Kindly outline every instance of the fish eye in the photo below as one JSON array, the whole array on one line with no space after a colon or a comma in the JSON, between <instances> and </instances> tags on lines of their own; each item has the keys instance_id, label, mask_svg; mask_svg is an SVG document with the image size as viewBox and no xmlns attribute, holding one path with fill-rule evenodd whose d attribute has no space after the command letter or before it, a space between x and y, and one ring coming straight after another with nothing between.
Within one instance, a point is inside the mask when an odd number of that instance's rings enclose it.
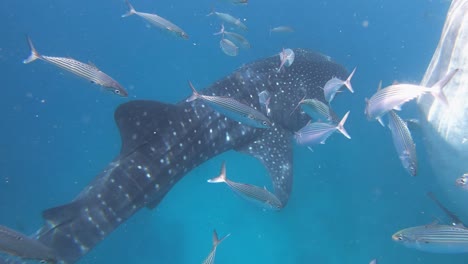
<instances>
[{"instance_id":1,"label":"fish eye","mask_svg":"<svg viewBox=\"0 0 468 264\"><path fill-rule=\"evenodd\" d=\"M114 90L114 93L117 94L121 94L120 90L116 90L118 89Z\"/></svg>"},{"instance_id":2,"label":"fish eye","mask_svg":"<svg viewBox=\"0 0 468 264\"><path fill-rule=\"evenodd\" d=\"M263 123L262 124L266 126L267 124L268 126L268 122L267 121L263 121Z\"/></svg>"}]
</instances>

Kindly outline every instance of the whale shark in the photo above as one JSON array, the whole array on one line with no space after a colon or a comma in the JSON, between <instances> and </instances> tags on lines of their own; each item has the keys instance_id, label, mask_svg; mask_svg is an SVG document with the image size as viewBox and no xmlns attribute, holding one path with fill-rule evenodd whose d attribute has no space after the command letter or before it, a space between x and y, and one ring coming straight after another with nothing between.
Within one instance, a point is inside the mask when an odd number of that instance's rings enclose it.
<instances>
[{"instance_id":1,"label":"whale shark","mask_svg":"<svg viewBox=\"0 0 468 264\"><path fill-rule=\"evenodd\" d=\"M274 194L284 207L287 203L292 190L293 178L293 134L309 121L308 116L298 111L291 115L292 110L304 96L325 102L322 88L331 77L343 78L347 77L347 71L343 66L333 61L327 56L303 49L294 49L295 63L281 72L276 71L280 62L278 55L248 63L201 91L202 94L231 97L267 115L266 109L262 107L259 95L266 90L270 96L268 116L273 125L267 129L257 128L244 125L218 113L201 100L189 102L183 100L175 104L146 100L130 101L117 107L114 117L121 136L121 152L69 203L43 211L44 224L35 234L36 239L55 252L61 263L75 263L114 230L142 208L154 209L176 183L197 166L219 154L229 150L233 150L246 153L258 159L265 167L271 179Z\"/></svg>"},{"instance_id":2,"label":"whale shark","mask_svg":"<svg viewBox=\"0 0 468 264\"><path fill-rule=\"evenodd\" d=\"M438 45L422 80L421 85L429 87L451 70L459 69L449 84L443 89L448 101L448 107L429 96L423 96L418 99L418 105L422 116L421 121L426 147L435 176L442 193L452 201L466 201L468 197L468 192L465 192L455 184L456 179L468 171L468 105L466 101L468 97L468 0L453 0L450 6ZM459 207L455 209L462 218L468 218L468 213L463 202L457 202Z\"/></svg>"}]
</instances>

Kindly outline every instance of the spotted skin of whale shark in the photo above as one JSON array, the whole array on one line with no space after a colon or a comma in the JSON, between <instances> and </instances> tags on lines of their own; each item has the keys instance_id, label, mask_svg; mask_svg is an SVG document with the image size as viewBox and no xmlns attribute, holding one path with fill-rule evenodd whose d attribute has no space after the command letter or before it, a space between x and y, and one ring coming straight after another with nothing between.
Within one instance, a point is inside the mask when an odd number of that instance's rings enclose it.
<instances>
[{"instance_id":1,"label":"spotted skin of whale shark","mask_svg":"<svg viewBox=\"0 0 468 264\"><path fill-rule=\"evenodd\" d=\"M276 72L280 62L278 56L274 56L247 64L200 92L205 95L229 96L262 112L258 96L260 92L267 90L271 96L269 107L271 112L269 116L273 126L268 129L259 129L243 125L216 112L202 101L198 100L188 103L184 100L176 104L167 104L154 101L132 101L119 106L115 112L115 120L121 133L122 145L121 152L71 203L44 211L45 224L37 233L36 238L56 251L63 263L74 263L122 223L143 207L154 208L180 179L196 167L215 156L232 149L249 154L257 158L266 168L271 178L274 193L285 207L292 189L293 175L293 133L310 121L306 115L297 110L294 115L289 114L304 95L325 102L322 87L331 77L346 78L348 72L340 65L331 61L327 56L301 49L295 49L295 63L281 72ZM191 90L187 86L187 94Z\"/></svg>"}]
</instances>

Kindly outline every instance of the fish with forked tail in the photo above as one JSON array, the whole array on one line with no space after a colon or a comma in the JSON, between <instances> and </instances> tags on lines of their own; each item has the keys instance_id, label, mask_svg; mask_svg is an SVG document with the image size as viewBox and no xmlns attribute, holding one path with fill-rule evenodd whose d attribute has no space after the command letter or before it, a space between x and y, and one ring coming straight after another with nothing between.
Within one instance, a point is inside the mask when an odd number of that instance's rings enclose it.
<instances>
[{"instance_id":1,"label":"fish with forked tail","mask_svg":"<svg viewBox=\"0 0 468 264\"><path fill-rule=\"evenodd\" d=\"M127 91L116 81L93 65L88 64L78 61L74 59L61 57L54 57L42 55L38 53L33 44L31 39L27 37L28 42L31 52L30 56L27 59L23 60L23 63L27 64L36 60L39 59L63 69L68 71L91 82L101 86L112 92L117 95L127 97L128 95Z\"/></svg>"},{"instance_id":2,"label":"fish with forked tail","mask_svg":"<svg viewBox=\"0 0 468 264\"><path fill-rule=\"evenodd\" d=\"M266 208L279 209L283 207L280 200L273 194L266 189L254 185L242 183L234 182L228 179L226 175L226 170L225 163L223 162L220 174L216 177L208 180L209 183L226 183L231 189L242 197L249 201L258 202L260 203L260 205Z\"/></svg>"}]
</instances>

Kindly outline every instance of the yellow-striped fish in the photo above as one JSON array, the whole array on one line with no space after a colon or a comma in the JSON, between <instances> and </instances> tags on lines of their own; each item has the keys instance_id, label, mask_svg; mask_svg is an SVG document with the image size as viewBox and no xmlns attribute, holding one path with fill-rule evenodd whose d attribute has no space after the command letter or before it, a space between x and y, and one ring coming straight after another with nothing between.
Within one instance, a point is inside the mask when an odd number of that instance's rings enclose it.
<instances>
[{"instance_id":1,"label":"yellow-striped fish","mask_svg":"<svg viewBox=\"0 0 468 264\"><path fill-rule=\"evenodd\" d=\"M78 61L74 59L61 57L54 57L42 55L38 53L33 44L30 38L28 36L28 43L31 50L31 55L26 59L22 62L26 64L39 59L56 66L68 71L91 82L101 86L114 93L120 96L127 97L128 95L127 91L116 81L108 75L100 70L95 66Z\"/></svg>"},{"instance_id":2,"label":"yellow-striped fish","mask_svg":"<svg viewBox=\"0 0 468 264\"><path fill-rule=\"evenodd\" d=\"M173 23L155 14L153 14L141 12L136 11L133 7L129 2L130 1L126 0L126 3L129 9L129 11L125 14L121 16L123 17L127 17L132 15L136 15L143 18L154 26L175 34L176 35L184 39L188 39L189 37L187 33L179 27Z\"/></svg>"}]
</instances>

